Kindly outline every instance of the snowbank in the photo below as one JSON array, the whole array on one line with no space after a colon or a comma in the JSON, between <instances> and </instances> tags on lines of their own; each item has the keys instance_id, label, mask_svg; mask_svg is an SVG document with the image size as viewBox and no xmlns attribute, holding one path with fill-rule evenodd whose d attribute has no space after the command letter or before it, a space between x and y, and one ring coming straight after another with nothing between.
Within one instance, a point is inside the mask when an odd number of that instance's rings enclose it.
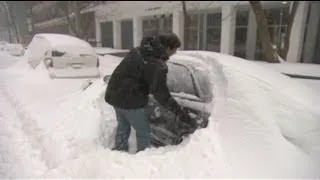
<instances>
[{"instance_id":1,"label":"snowbank","mask_svg":"<svg viewBox=\"0 0 320 180\"><path fill-rule=\"evenodd\" d=\"M189 54L198 57L208 62L212 62L213 58L218 63L227 81L225 108L212 116L219 122L219 129L220 141L225 154L226 160L232 168L232 177L247 177L264 178L268 177L297 178L313 178L319 175L318 169L320 160L320 143L318 140L320 136L320 113L318 103L320 99L315 91L296 81L248 61L245 61L235 57L215 53L201 52L203 53L191 52L185 54Z\"/></svg>"},{"instance_id":2,"label":"snowbank","mask_svg":"<svg viewBox=\"0 0 320 180\"><path fill-rule=\"evenodd\" d=\"M276 70L276 71L289 74L301 75L310 76L320 77L320 65L314 64L296 63L291 63L284 61L286 62L280 63L269 63L263 62L259 61L261 62L254 62L271 69Z\"/></svg>"}]
</instances>

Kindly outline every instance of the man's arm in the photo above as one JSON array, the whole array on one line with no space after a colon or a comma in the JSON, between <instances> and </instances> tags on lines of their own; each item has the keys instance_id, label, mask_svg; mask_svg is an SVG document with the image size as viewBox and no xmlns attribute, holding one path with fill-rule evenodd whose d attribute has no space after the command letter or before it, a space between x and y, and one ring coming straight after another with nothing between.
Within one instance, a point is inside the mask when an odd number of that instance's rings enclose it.
<instances>
[{"instance_id":1,"label":"man's arm","mask_svg":"<svg viewBox=\"0 0 320 180\"><path fill-rule=\"evenodd\" d=\"M164 64L164 65L159 67L153 68L151 68L152 72L150 72L151 77L148 77L150 86L150 90L153 95L158 102L163 106L167 108L171 111L177 114L181 113L182 110L180 106L176 101L171 95L167 86L167 74L168 70L166 65Z\"/></svg>"}]
</instances>

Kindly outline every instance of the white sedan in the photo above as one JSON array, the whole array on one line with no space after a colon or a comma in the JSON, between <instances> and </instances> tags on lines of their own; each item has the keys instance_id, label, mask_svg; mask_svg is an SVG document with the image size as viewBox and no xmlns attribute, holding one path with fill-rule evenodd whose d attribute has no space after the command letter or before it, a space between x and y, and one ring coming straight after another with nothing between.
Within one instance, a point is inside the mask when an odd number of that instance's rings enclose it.
<instances>
[{"instance_id":1,"label":"white sedan","mask_svg":"<svg viewBox=\"0 0 320 180\"><path fill-rule=\"evenodd\" d=\"M29 64L34 68L43 63L48 70L50 77L59 78L68 78L91 77L100 77L99 64L99 60L98 56L93 49L90 44L78 38L72 36L60 34L36 34L28 46L28 49L26 55L28 59Z\"/></svg>"}]
</instances>

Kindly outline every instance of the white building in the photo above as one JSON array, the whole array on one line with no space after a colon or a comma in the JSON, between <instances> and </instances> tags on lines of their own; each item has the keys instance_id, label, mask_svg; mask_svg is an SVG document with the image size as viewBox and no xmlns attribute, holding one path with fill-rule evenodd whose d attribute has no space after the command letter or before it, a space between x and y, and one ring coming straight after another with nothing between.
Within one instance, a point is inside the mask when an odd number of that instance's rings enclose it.
<instances>
[{"instance_id":1,"label":"white building","mask_svg":"<svg viewBox=\"0 0 320 180\"><path fill-rule=\"evenodd\" d=\"M120 48L128 49L139 44L143 36L155 34L159 32L170 31L175 33L179 36L183 43L182 49L191 50L197 49L213 51L225 53L254 60L259 60L263 59L260 42L259 42L255 17L248 1L186 1L188 13L192 15L192 19L188 28L189 42L183 42L184 24L181 1L111 1L96 7L89 11L95 11L96 31L96 38L98 46ZM290 41L290 48L287 61L296 62L320 63L320 35L319 30L320 22L320 2L300 1L298 9L294 21ZM288 21L288 15L291 5L291 1L261 1L268 17L268 25L273 43L278 48L282 48L285 34L284 31L287 27Z\"/></svg>"}]
</instances>

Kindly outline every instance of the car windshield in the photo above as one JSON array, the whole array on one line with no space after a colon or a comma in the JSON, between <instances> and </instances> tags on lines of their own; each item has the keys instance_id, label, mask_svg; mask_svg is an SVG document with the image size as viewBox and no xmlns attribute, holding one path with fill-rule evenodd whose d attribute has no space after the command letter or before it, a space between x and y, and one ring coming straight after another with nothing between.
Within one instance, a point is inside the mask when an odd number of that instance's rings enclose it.
<instances>
[{"instance_id":1,"label":"car windshield","mask_svg":"<svg viewBox=\"0 0 320 180\"><path fill-rule=\"evenodd\" d=\"M183 66L177 65L172 63L168 63L168 69L167 82L170 92L175 93L183 93L191 95L197 96L193 82L191 75L189 70Z\"/></svg>"}]
</instances>

